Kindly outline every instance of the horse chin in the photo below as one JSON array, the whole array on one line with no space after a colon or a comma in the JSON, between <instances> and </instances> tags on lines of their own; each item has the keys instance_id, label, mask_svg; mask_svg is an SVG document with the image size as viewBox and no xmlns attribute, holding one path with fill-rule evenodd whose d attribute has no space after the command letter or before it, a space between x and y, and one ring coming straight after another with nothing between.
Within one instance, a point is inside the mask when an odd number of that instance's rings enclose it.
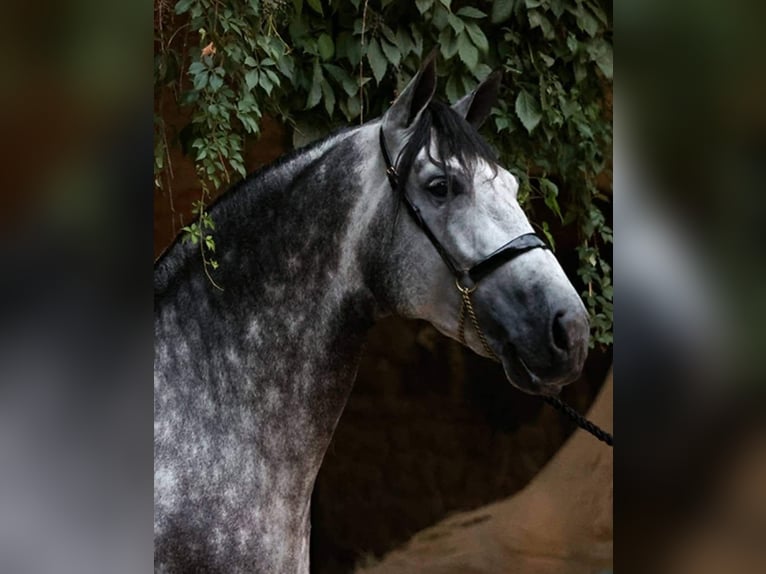
<instances>
[{"instance_id":1,"label":"horse chin","mask_svg":"<svg viewBox=\"0 0 766 574\"><path fill-rule=\"evenodd\" d=\"M507 343L503 348L503 352L500 357L506 376L510 383L522 391L532 395L558 396L563 386L570 382L572 378L557 379L551 380L544 380L533 372L519 355L511 344Z\"/></svg>"}]
</instances>

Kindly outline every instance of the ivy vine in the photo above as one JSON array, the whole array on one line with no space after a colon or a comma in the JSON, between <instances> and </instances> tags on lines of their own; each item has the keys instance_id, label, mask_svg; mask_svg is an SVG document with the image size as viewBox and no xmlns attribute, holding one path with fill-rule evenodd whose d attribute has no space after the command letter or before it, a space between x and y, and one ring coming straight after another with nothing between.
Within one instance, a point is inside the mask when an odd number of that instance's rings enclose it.
<instances>
[{"instance_id":1,"label":"ivy vine","mask_svg":"<svg viewBox=\"0 0 766 574\"><path fill-rule=\"evenodd\" d=\"M418 68L423 55L438 44L440 92L452 103L496 69L505 71L500 100L486 134L500 152L501 160L520 181L520 201L540 224L540 230L553 243L553 230L573 229L577 237L578 271L592 323L592 343L605 346L612 343L612 283L607 254L613 237L605 215L610 199L609 185L598 187L599 176L609 181L611 138L612 31L605 4L596 0L489 0L470 3L458 0L260 0L227 3L219 0L155 0L155 186L172 196L172 166L169 161L169 145L179 145L193 157L202 193L194 208L197 221L183 228L188 240L199 244L206 267L216 268L214 224L204 206L211 192L246 174L243 155L246 137L257 137L264 114L292 125L296 145L336 127L379 115L389 104L391 95L402 88ZM170 138L161 111L168 103L190 110L190 123Z\"/></svg>"}]
</instances>

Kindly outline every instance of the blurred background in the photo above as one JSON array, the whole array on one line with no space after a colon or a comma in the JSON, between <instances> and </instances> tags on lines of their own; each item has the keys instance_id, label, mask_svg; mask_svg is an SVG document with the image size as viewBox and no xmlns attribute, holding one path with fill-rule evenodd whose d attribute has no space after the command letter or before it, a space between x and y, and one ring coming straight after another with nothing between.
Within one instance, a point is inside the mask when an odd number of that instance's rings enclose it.
<instances>
[{"instance_id":1,"label":"blurred background","mask_svg":"<svg viewBox=\"0 0 766 574\"><path fill-rule=\"evenodd\" d=\"M497 147L519 140L553 164L529 166L505 156L527 179L530 211L547 227L569 272L604 317L589 367L566 397L583 411L593 402L611 362L611 307L602 290L613 266L618 293L614 393L614 570L621 572L762 572L766 563L766 478L763 345L766 275L760 246L766 155L766 77L762 64L764 7L755 2L681 2L584 3L597 22L572 20L575 39L600 38L617 49L614 90L604 42L587 49L588 74L602 95L598 110L582 109L581 125L566 123L520 94L540 97L540 78L549 78L545 59L535 82L505 83L506 97L487 133ZM0 27L6 63L0 84L2 155L0 198L0 567L3 572L131 572L151 570L152 262L174 234L189 223L196 195L169 203L167 153L158 152L158 3L111 4L81 1L8 7ZM390 321L380 326L318 482L315 500L315 560L330 572L374 563L413 534L458 511L468 511L523 491L573 431L555 413L499 383L491 366L436 335L426 325ZM316 55L306 48L293 123L267 109L239 149L249 171L314 136L304 118L329 118L323 130L377 112L409 72L397 77L383 28L376 35L383 61L367 59L368 87L356 111L343 84L325 67L328 45L316 33ZM456 43L440 87L445 97L457 96L497 63L499 45L515 46L535 33L534 55L517 64L528 67L560 41L536 13L552 23L562 2L518 0L514 2L440 3L464 23L450 24L444 43ZM579 192L575 176L554 172L560 158L544 146L550 135L560 151L578 135L594 145L580 153L591 169ZM585 214L615 232L614 252L602 242L597 276L577 274L593 253L581 250ZM207 137L201 129L189 135L187 183L198 177L195 139ZM311 94L316 60L333 90L332 112L325 92ZM194 100L179 106L185 121L168 148L183 157L181 129L192 119ZM187 47L200 63L211 38L195 30ZM414 17L434 27L435 3L415 2ZM300 2L313 21L324 18L330 2ZM189 59L175 72L200 93L211 87L211 79L195 88ZM567 197L584 197L586 190L594 201L567 218ZM193 18L191 2L164 5L173 18ZM610 121L609 132L582 131L604 111ZM390 2L369 2L370 13L384 14ZM466 30L474 19L487 42ZM613 137L613 153L602 146ZM362 13L365 2L350 3Z\"/></svg>"}]
</instances>

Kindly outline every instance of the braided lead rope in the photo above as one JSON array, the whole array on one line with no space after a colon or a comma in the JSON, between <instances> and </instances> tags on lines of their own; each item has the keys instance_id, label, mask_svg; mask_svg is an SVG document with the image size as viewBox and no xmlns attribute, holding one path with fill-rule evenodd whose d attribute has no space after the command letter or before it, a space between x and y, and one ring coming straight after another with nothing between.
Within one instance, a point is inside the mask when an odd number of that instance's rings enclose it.
<instances>
[{"instance_id":1,"label":"braided lead rope","mask_svg":"<svg viewBox=\"0 0 766 574\"><path fill-rule=\"evenodd\" d=\"M613 445L613 438L611 434L605 431L582 415L570 406L557 397L545 396L542 398L550 405L569 416L579 427L593 435L594 437L612 447Z\"/></svg>"},{"instance_id":2,"label":"braided lead rope","mask_svg":"<svg viewBox=\"0 0 766 574\"><path fill-rule=\"evenodd\" d=\"M490 347L476 317L471 300L470 295L476 288L477 284L470 288L464 288L456 279L456 285L462 299L458 322L458 336L461 344L466 345L465 332L466 311L470 318L484 350L490 357L499 362L499 359ZM613 443L613 436L593 423L559 398L550 396L542 396L543 400L556 409L565 414L576 423L579 427L593 435L594 437L612 447Z\"/></svg>"}]
</instances>

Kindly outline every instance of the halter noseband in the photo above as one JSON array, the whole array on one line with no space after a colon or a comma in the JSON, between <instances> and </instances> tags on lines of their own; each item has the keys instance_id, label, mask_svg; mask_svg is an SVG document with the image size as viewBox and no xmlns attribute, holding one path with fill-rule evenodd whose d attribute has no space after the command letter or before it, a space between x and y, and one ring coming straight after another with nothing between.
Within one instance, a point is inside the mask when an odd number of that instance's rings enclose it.
<instances>
[{"instance_id":1,"label":"halter noseband","mask_svg":"<svg viewBox=\"0 0 766 574\"><path fill-rule=\"evenodd\" d=\"M485 351L497 360L496 356L489 346L475 316L469 295L477 288L480 281L499 267L528 251L536 248L549 249L548 245L534 233L521 234L468 268L461 267L441 243L425 221L419 208L411 200L402 185L396 167L391 160L386 144L382 126L379 132L381 150L386 166L386 174L393 190L400 195L411 216L431 242L450 271L455 278L457 289L461 294L462 300L458 332L461 343L465 344L465 318L467 310Z\"/></svg>"}]
</instances>

